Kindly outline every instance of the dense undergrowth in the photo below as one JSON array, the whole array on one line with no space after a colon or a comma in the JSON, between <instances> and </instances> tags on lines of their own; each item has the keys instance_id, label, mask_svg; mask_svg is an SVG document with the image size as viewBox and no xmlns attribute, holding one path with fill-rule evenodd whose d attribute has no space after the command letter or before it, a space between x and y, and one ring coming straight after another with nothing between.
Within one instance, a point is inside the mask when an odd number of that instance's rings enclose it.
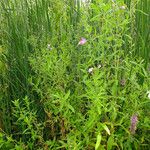
<instances>
[{"instance_id":1,"label":"dense undergrowth","mask_svg":"<svg viewBox=\"0 0 150 150\"><path fill-rule=\"evenodd\" d=\"M0 94L0 149L5 150L31 150L55 150L59 149L78 150L104 150L127 149L148 150L150 142L150 111L150 77L149 62L150 58L149 45L149 28L149 16L148 1L134 1L94 0L89 3L81 3L80 1L50 0L1 0L0 4L0 19L1 23L0 30L0 69L1 73ZM143 24L141 29L138 28L142 23L139 17L142 17Z\"/></svg>"}]
</instances>

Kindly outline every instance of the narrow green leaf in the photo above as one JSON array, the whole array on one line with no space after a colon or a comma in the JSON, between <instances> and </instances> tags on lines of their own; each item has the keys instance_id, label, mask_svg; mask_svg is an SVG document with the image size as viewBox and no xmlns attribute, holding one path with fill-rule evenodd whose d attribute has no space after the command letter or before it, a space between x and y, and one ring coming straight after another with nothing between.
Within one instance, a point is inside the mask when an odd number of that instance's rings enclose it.
<instances>
[{"instance_id":1,"label":"narrow green leaf","mask_svg":"<svg viewBox=\"0 0 150 150\"><path fill-rule=\"evenodd\" d=\"M75 111L73 107L69 104L68 103L68 107L74 114L75 112Z\"/></svg>"},{"instance_id":2,"label":"narrow green leaf","mask_svg":"<svg viewBox=\"0 0 150 150\"><path fill-rule=\"evenodd\" d=\"M114 137L112 136L110 136L107 142L107 150L111 150L113 145L114 145Z\"/></svg>"},{"instance_id":3,"label":"narrow green leaf","mask_svg":"<svg viewBox=\"0 0 150 150\"><path fill-rule=\"evenodd\" d=\"M109 135L110 135L110 131L108 127L104 124L102 124L102 126Z\"/></svg>"},{"instance_id":4,"label":"narrow green leaf","mask_svg":"<svg viewBox=\"0 0 150 150\"><path fill-rule=\"evenodd\" d=\"M70 94L70 89L66 94L64 98L66 100L69 98Z\"/></svg>"},{"instance_id":5,"label":"narrow green leaf","mask_svg":"<svg viewBox=\"0 0 150 150\"><path fill-rule=\"evenodd\" d=\"M98 150L99 147L101 142L102 137L100 133L97 135L97 140L95 146L95 150Z\"/></svg>"}]
</instances>

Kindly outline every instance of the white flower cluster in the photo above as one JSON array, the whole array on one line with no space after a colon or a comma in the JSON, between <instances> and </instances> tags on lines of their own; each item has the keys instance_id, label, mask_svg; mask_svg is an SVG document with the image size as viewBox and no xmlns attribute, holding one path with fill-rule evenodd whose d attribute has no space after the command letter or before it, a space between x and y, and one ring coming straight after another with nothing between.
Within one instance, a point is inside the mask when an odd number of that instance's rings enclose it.
<instances>
[{"instance_id":1,"label":"white flower cluster","mask_svg":"<svg viewBox=\"0 0 150 150\"><path fill-rule=\"evenodd\" d=\"M91 74L94 72L94 67L90 67L88 70L88 73ZM97 67L99 69L103 66L100 64L98 64Z\"/></svg>"}]
</instances>

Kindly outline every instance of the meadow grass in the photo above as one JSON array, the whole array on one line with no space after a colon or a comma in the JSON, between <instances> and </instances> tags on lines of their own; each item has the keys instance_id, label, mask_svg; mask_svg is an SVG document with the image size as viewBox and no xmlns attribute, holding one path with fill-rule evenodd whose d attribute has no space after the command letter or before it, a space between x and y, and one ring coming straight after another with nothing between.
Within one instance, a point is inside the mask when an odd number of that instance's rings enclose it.
<instances>
[{"instance_id":1,"label":"meadow grass","mask_svg":"<svg viewBox=\"0 0 150 150\"><path fill-rule=\"evenodd\" d=\"M150 121L149 116L150 103L149 99L150 77L147 68L149 61L149 9L148 0L142 1L131 1L93 0L89 3L82 3L78 0L71 1L61 0L1 0L0 5L0 55L1 77L0 94L0 149L35 149L54 150L58 149L79 150L93 149L97 150L126 149L149 149L150 138L148 134Z\"/></svg>"},{"instance_id":2,"label":"meadow grass","mask_svg":"<svg viewBox=\"0 0 150 150\"><path fill-rule=\"evenodd\" d=\"M132 36L134 40L135 44L135 48L134 55L137 55L144 58L145 62L145 65L146 67L149 63L150 59L150 50L149 52L150 47L149 43L150 39L150 27L149 29L150 23L150 1L148 0L143 0L145 1L140 0L136 0L132 1L128 0L125 0L125 2L130 9L131 20L132 24L131 29Z\"/></svg>"}]
</instances>

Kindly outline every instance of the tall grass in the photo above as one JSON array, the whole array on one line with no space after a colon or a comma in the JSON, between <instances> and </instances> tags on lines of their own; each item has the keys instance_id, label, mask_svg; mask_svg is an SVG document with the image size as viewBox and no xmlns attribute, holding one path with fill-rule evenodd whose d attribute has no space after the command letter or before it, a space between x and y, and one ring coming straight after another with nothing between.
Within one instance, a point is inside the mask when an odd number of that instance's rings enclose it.
<instances>
[{"instance_id":1,"label":"tall grass","mask_svg":"<svg viewBox=\"0 0 150 150\"><path fill-rule=\"evenodd\" d=\"M53 46L58 47L58 44L64 41L68 38L66 34L71 31L70 35L70 39L72 39L79 17L79 3L73 2L69 3L65 1L55 1L43 0L45 1L37 0L33 1L29 0L18 0L12 1L14 0L8 1L2 0L0 4L1 4L1 14L2 18L1 23L1 35L2 33L1 41L1 45L4 47L7 58L7 63L7 69L6 74L7 72L6 78L3 78L5 83L7 83L8 87L7 89L9 94L6 95L7 103L8 103L5 109L9 111L12 104L12 100L20 98L24 98L26 95L33 98L33 94L30 90L30 86L28 80L32 72L28 62L28 58L34 51L38 49L40 50L43 46L46 47L50 39L55 36L52 42ZM8 120L11 118L8 114L12 114L4 110L4 118L10 117ZM6 123L4 126L7 128ZM5 104L5 102L2 103Z\"/></svg>"},{"instance_id":2,"label":"tall grass","mask_svg":"<svg viewBox=\"0 0 150 150\"><path fill-rule=\"evenodd\" d=\"M150 46L149 42L150 40L150 1L148 0L136 0L132 1L128 0L125 0L125 2L130 9L131 20L132 24L131 29L133 31L131 31L133 39L134 39L135 47L134 55L137 55L141 57L145 60L145 64L147 67L147 65L150 61L150 50L149 52Z\"/></svg>"},{"instance_id":3,"label":"tall grass","mask_svg":"<svg viewBox=\"0 0 150 150\"><path fill-rule=\"evenodd\" d=\"M145 60L147 65L150 61L150 43L149 45L150 41L150 1L146 0L144 1L139 1L136 8L137 9L136 12L136 29L137 35L136 33L137 38L136 43L136 54L137 52L139 56L140 54Z\"/></svg>"},{"instance_id":4,"label":"tall grass","mask_svg":"<svg viewBox=\"0 0 150 150\"><path fill-rule=\"evenodd\" d=\"M0 5L1 18L0 35L0 45L1 55L0 64L2 67L1 81L0 108L0 131L0 148L5 149L41 149L97 149L129 149L148 148L149 138L146 133L149 125L149 111L149 100L146 93L149 89L149 75L143 66L149 62L148 40L149 42L149 30L148 26L149 22L148 6L149 1L125 1L128 7L121 9L125 5L123 0L117 1L93 0L89 3L83 4L78 0L71 1L63 0L1 0ZM133 114L138 114L140 121L137 127L136 134L132 134L130 130L130 119ZM87 38L87 42L83 45L78 44L81 37ZM89 69L93 70L90 73Z\"/></svg>"},{"instance_id":5,"label":"tall grass","mask_svg":"<svg viewBox=\"0 0 150 150\"><path fill-rule=\"evenodd\" d=\"M5 21L3 22L2 23L5 28L2 30L4 41L2 44L7 50L6 53L7 67L7 73L6 78L4 78L5 82L8 85L7 92L8 93L5 98L7 102L4 101L3 104L7 103L3 113L4 113L4 120L6 119L9 121L4 124L5 128L9 123L10 125L11 117L11 107L12 103L11 100L20 98L21 96L22 98L26 95L29 95L29 89L27 81L29 74L29 69L28 65L27 58L29 54L29 49L27 41L28 35L28 31L27 14L23 6L23 3L20 3L16 1L1 1L1 8L3 11L3 16L1 17L5 18ZM8 126L9 131L10 133L11 128L12 127ZM8 115L8 120L7 118Z\"/></svg>"}]
</instances>

